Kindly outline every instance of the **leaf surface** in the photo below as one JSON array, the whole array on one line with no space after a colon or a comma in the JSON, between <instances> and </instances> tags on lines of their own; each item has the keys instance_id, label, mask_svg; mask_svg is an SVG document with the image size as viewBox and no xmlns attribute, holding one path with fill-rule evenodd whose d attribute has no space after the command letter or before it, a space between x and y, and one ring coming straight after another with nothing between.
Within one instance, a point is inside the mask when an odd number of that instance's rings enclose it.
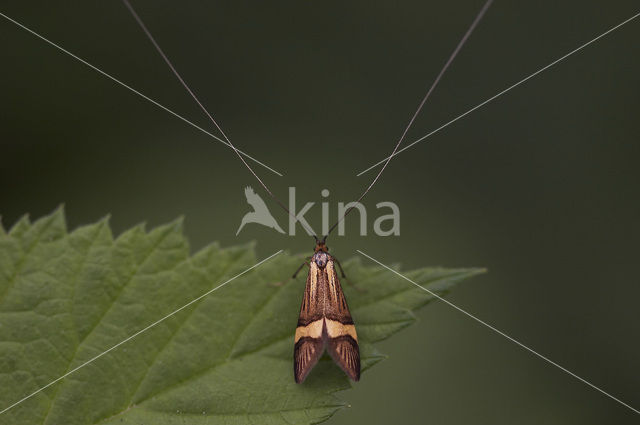
<instances>
[{"instance_id":1,"label":"leaf surface","mask_svg":"<svg viewBox=\"0 0 640 425\"><path fill-rule=\"evenodd\" d=\"M305 279L286 280L301 262L298 256L281 254L182 310L16 406L0 415L0 424L283 424L321 423L347 404L334 393L350 388L350 382L328 357L323 357L303 385L294 384L292 366L293 337ZM32 224L25 216L8 231L0 230L0 410L43 387L258 262L252 245L222 248L214 243L191 256L180 219L149 231L138 225L114 239L106 219L68 233L62 208ZM362 265L358 258L343 264L359 291L347 283L342 283L359 333L363 371L385 358L373 345L416 321L412 311L427 304L433 297L382 268ZM457 282L479 273L483 270L426 268L405 273L409 278L441 295Z\"/></svg>"}]
</instances>

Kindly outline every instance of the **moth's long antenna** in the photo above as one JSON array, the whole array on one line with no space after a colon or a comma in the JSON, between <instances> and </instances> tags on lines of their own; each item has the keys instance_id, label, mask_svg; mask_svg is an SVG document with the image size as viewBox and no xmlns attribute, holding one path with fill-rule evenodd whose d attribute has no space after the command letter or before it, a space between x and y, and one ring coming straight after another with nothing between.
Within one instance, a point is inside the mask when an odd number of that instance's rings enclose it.
<instances>
[{"instance_id":1,"label":"moth's long antenna","mask_svg":"<svg viewBox=\"0 0 640 425\"><path fill-rule=\"evenodd\" d=\"M128 9L143 31L175 76L202 110L215 126L246 167L257 180L273 200L277 202L295 221L296 217L290 211L270 190L245 160L237 149L230 140L214 118L204 106L182 77L156 41L128 0L122 0L127 9ZM313 234L313 230L306 228L309 233ZM300 221L300 224L304 227L304 222Z\"/></svg>"},{"instance_id":2,"label":"moth's long antenna","mask_svg":"<svg viewBox=\"0 0 640 425\"><path fill-rule=\"evenodd\" d=\"M388 158L378 173L356 202L356 204L360 202L375 184L387 166L391 159L395 154L411 126L427 100L454 59L478 24L493 1L494 0L488 0L484 5L462 38L448 59L438 75L423 98L419 105L395 146L392 153ZM356 206L352 205L347 210L329 230L327 235L331 233L339 224Z\"/></svg>"}]
</instances>

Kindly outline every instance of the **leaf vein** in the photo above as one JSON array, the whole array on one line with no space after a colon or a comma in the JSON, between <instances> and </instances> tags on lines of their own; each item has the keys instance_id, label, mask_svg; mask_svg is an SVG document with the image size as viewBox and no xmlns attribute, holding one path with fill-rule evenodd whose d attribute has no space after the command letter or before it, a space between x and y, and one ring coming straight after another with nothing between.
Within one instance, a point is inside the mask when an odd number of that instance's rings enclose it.
<instances>
[{"instance_id":1,"label":"leaf vein","mask_svg":"<svg viewBox=\"0 0 640 425\"><path fill-rule=\"evenodd\" d=\"M79 351L79 349L99 325L103 319L113 307L118 299L122 294L125 288L126 288L136 275L141 266L149 259L152 254L169 234L169 231L159 238L152 246L123 285L120 288L118 292L107 308L105 308L103 313L83 338L78 342L76 350L64 374L68 373ZM51 397L47 412L42 422L43 425L45 424L59 393L59 391L62 385L57 385L54 392L53 397Z\"/></svg>"}]
</instances>

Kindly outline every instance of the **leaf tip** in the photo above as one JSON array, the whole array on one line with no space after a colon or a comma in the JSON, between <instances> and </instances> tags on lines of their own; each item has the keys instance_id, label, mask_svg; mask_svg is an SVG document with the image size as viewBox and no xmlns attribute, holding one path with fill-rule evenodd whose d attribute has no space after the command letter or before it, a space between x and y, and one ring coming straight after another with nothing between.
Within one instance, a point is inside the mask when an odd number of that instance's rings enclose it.
<instances>
[{"instance_id":1,"label":"leaf tip","mask_svg":"<svg viewBox=\"0 0 640 425\"><path fill-rule=\"evenodd\" d=\"M111 217L111 215L112 214L108 213L98 220L99 223L103 223L109 225Z\"/></svg>"},{"instance_id":2,"label":"leaf tip","mask_svg":"<svg viewBox=\"0 0 640 425\"><path fill-rule=\"evenodd\" d=\"M52 212L52 213L47 216L43 217L36 221L36 225L39 222L47 223L48 222L61 227L65 233L66 231L66 220L65 205L61 202Z\"/></svg>"},{"instance_id":3,"label":"leaf tip","mask_svg":"<svg viewBox=\"0 0 640 425\"><path fill-rule=\"evenodd\" d=\"M183 233L184 229L184 224L185 220L184 215L180 215L175 219L171 222L170 221L169 225L171 229L179 233Z\"/></svg>"},{"instance_id":4,"label":"leaf tip","mask_svg":"<svg viewBox=\"0 0 640 425\"><path fill-rule=\"evenodd\" d=\"M14 236L18 236L24 232L31 227L31 224L28 213L22 216L11 226L9 230L9 234Z\"/></svg>"},{"instance_id":5,"label":"leaf tip","mask_svg":"<svg viewBox=\"0 0 640 425\"><path fill-rule=\"evenodd\" d=\"M467 273L466 277L472 277L474 276L484 274L489 272L488 268L484 267L475 267L467 269Z\"/></svg>"},{"instance_id":6,"label":"leaf tip","mask_svg":"<svg viewBox=\"0 0 640 425\"><path fill-rule=\"evenodd\" d=\"M133 235L142 236L146 234L146 222L141 222L137 224L136 224L130 228L120 234L117 238L119 240L125 240L129 238Z\"/></svg>"}]
</instances>

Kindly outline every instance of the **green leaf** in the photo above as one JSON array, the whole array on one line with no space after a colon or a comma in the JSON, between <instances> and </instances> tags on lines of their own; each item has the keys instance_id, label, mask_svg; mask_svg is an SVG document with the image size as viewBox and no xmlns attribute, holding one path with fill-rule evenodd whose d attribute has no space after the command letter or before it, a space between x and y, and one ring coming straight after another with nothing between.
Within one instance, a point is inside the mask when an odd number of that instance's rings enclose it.
<instances>
[{"instance_id":1,"label":"green leaf","mask_svg":"<svg viewBox=\"0 0 640 425\"><path fill-rule=\"evenodd\" d=\"M293 336L305 279L286 280L300 263L300 256L281 254L144 332L0 415L0 424L298 424L322 422L347 404L334 394L351 386L350 382L328 357L321 360L303 385L294 384L292 368ZM143 225L132 228L114 240L107 219L67 232L62 208L32 224L25 216L7 232L0 230L0 411L46 385L258 262L252 245L224 248L213 244L191 256L182 231L182 219L146 232ZM427 304L433 297L380 267L363 266L359 258L343 264L360 291L348 284L343 285L359 333L363 371L385 358L373 345L416 321L412 311ZM410 278L436 292L445 293L454 283L483 271L479 269L455 269L427 268L405 273Z\"/></svg>"}]
</instances>

